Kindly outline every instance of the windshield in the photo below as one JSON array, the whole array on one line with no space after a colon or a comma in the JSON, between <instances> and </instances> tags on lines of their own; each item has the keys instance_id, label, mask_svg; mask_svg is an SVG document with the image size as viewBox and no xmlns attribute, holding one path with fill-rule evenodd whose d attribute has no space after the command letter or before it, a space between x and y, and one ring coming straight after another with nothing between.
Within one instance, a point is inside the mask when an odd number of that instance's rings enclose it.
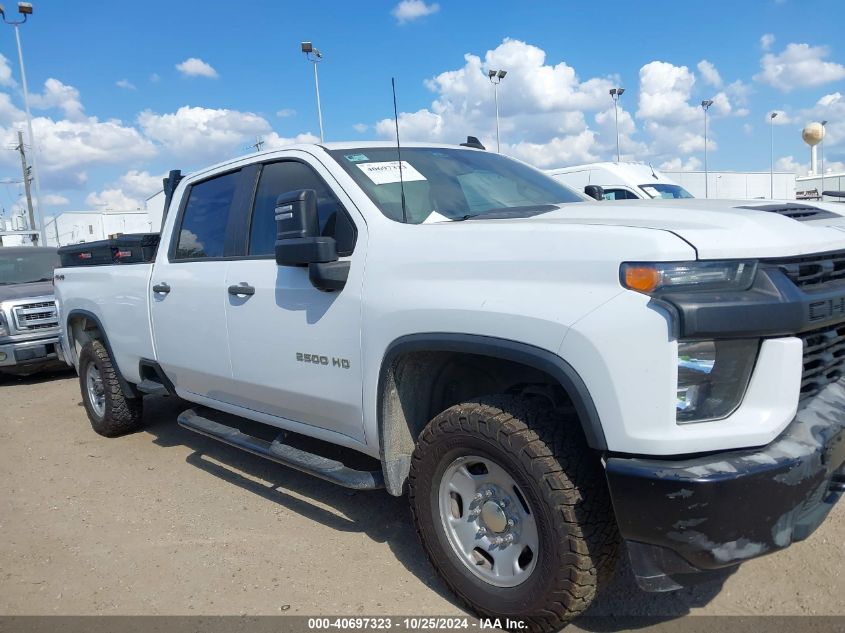
<instances>
[{"instance_id":1,"label":"windshield","mask_svg":"<svg viewBox=\"0 0 845 633\"><path fill-rule=\"evenodd\" d=\"M0 248L0 285L8 285L29 283L41 281L50 281L53 276L53 271L59 264L59 258L55 251L43 250L28 252L16 248L14 252L4 252L4 248Z\"/></svg>"},{"instance_id":2,"label":"windshield","mask_svg":"<svg viewBox=\"0 0 845 633\"><path fill-rule=\"evenodd\" d=\"M500 155L486 152L448 148L431 148L410 147L401 149L405 205L407 223L421 223L427 220L460 220L486 214L492 211L527 210L556 204L585 201L584 197L539 171ZM386 216L399 222L403 221L402 196L396 148L331 149L330 154L359 185Z\"/></svg>"},{"instance_id":3,"label":"windshield","mask_svg":"<svg viewBox=\"0 0 845 633\"><path fill-rule=\"evenodd\" d=\"M658 183L650 183L639 186L652 198L665 199L670 199L693 198L691 194L682 187L678 185Z\"/></svg>"}]
</instances>

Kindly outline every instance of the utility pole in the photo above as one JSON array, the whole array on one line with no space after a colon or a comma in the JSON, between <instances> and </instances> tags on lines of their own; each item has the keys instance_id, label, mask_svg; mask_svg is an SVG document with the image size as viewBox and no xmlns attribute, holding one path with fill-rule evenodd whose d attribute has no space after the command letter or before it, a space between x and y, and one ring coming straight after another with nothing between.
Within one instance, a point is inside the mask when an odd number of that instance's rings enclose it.
<instances>
[{"instance_id":1,"label":"utility pole","mask_svg":"<svg viewBox=\"0 0 845 633\"><path fill-rule=\"evenodd\" d=\"M30 177L29 168L27 164L26 155L23 140L23 132L18 129L18 144L17 148L20 153L21 159L23 180L29 220L29 229L33 231L37 231L35 223L30 184ZM39 235L37 233L32 235L32 240L37 244Z\"/></svg>"}]
</instances>

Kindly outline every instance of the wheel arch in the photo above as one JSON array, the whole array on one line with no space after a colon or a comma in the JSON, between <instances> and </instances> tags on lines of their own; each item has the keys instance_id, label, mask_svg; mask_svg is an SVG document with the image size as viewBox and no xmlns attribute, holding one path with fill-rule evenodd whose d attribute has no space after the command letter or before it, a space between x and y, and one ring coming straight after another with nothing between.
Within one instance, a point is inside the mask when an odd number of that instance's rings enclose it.
<instances>
[{"instance_id":1,"label":"wheel arch","mask_svg":"<svg viewBox=\"0 0 845 633\"><path fill-rule=\"evenodd\" d=\"M138 391L123 376L114 360L115 356L105 330L99 317L90 311L83 309L74 309L68 313L65 322L68 339L68 350L71 356L70 361L77 370L79 370L79 354L83 346L91 340L100 340L110 356L122 390L129 397L138 397Z\"/></svg>"},{"instance_id":2,"label":"wheel arch","mask_svg":"<svg viewBox=\"0 0 845 633\"><path fill-rule=\"evenodd\" d=\"M377 411L378 437L387 490L394 495L402 495L407 478L413 446L417 436L427 422L441 410L432 410L437 378L423 375L434 366L453 365L475 358L477 363L471 369L478 369L477 361L489 362L492 373L512 372L523 369L531 377L544 376L546 381L560 388L573 408L589 446L597 450L606 450L607 444L596 407L583 379L569 363L550 351L517 341L480 335L447 333L422 333L400 337L387 347L379 372ZM403 388L405 379L413 386ZM479 392L472 397L490 394ZM414 359L409 363L403 360Z\"/></svg>"}]
</instances>

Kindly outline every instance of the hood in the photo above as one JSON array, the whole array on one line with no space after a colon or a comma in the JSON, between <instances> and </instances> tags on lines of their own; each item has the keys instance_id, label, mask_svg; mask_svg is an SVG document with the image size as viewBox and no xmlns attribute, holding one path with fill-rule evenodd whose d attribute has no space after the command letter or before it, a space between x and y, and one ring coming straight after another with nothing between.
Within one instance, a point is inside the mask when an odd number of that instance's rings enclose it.
<instances>
[{"instance_id":1,"label":"hood","mask_svg":"<svg viewBox=\"0 0 845 633\"><path fill-rule=\"evenodd\" d=\"M532 222L550 224L580 224L626 226L655 229L673 233L695 248L700 259L785 257L845 249L845 207L842 214L831 211L832 205L815 205L798 201L683 199L668 200L632 200L608 202L591 202L564 204L551 211L517 219L489 219L490 222Z\"/></svg>"},{"instance_id":2,"label":"hood","mask_svg":"<svg viewBox=\"0 0 845 633\"><path fill-rule=\"evenodd\" d=\"M46 282L40 282L11 285L0 285L0 301L5 301L23 299L44 296L52 296L54 293L54 288L51 281Z\"/></svg>"}]
</instances>

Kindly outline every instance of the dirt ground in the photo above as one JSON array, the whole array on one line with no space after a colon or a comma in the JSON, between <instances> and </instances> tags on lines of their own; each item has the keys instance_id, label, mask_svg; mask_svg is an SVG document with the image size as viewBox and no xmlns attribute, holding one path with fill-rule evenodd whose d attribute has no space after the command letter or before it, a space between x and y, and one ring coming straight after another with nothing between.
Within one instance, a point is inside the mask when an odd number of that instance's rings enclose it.
<instances>
[{"instance_id":1,"label":"dirt ground","mask_svg":"<svg viewBox=\"0 0 845 633\"><path fill-rule=\"evenodd\" d=\"M64 373L27 379L2 380L0 390L0 615L92 614L277 615L446 615L463 613L427 564L413 529L406 501L380 492L351 492L180 429L174 420L185 404L166 398L149 399L144 412L148 422L144 431L114 440L93 434L82 407L76 375ZM845 615L845 502L809 540L774 555L748 562L723 582L667 594L642 594L623 563L613 587L591 610L592 615L657 615L671 618L692 615Z\"/></svg>"}]
</instances>

